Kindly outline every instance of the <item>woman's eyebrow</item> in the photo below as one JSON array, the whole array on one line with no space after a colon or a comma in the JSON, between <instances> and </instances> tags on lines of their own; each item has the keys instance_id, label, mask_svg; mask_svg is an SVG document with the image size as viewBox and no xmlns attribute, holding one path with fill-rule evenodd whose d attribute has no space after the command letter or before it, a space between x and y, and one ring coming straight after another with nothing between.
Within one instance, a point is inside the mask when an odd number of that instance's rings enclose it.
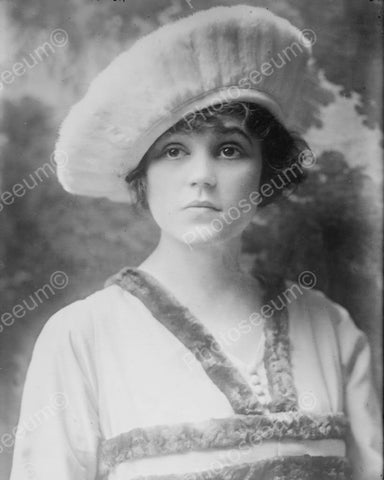
<instances>
[{"instance_id":1,"label":"woman's eyebrow","mask_svg":"<svg viewBox=\"0 0 384 480\"><path fill-rule=\"evenodd\" d=\"M157 141L153 144L153 148L158 149L164 148L166 145L174 143L181 143L181 141L176 137L178 136L177 133L172 133L172 134L168 136L164 136L157 139Z\"/></svg>"},{"instance_id":2,"label":"woman's eyebrow","mask_svg":"<svg viewBox=\"0 0 384 480\"><path fill-rule=\"evenodd\" d=\"M218 125L215 129L218 133L225 135L236 134L242 135L241 136L247 140L247 142L251 144L251 141L247 134L239 127L233 126L235 127L227 127Z\"/></svg>"}]
</instances>

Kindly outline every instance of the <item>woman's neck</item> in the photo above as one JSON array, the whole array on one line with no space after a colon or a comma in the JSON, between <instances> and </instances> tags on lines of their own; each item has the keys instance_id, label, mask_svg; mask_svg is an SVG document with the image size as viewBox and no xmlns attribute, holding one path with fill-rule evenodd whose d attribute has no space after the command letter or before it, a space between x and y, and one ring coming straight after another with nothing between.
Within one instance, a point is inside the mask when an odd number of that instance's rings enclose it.
<instances>
[{"instance_id":1,"label":"woman's neck","mask_svg":"<svg viewBox=\"0 0 384 480\"><path fill-rule=\"evenodd\" d=\"M163 233L157 246L152 253L139 267L151 274L177 295L181 297L188 295L192 298L216 295L221 296L226 292L241 292L244 286L247 275L241 270L240 265L241 241L240 237L216 244L191 246L175 239Z\"/></svg>"}]
</instances>

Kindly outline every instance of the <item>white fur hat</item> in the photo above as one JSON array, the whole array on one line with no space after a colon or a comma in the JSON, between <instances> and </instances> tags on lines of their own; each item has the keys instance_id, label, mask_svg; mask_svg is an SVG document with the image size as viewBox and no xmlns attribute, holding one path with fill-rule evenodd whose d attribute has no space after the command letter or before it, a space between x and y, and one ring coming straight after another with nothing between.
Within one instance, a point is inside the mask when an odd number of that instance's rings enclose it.
<instances>
[{"instance_id":1,"label":"white fur hat","mask_svg":"<svg viewBox=\"0 0 384 480\"><path fill-rule=\"evenodd\" d=\"M230 101L247 101L257 103L269 109L285 126L289 127L302 79L306 73L306 66L311 53L311 39L287 21L262 8L241 5L230 7L217 7L202 11L168 24L141 38L129 49L121 54L93 80L84 98L72 107L61 127L56 147L56 158L66 155L66 162L57 162L58 177L65 190L72 193L131 203L136 198L125 181L125 176L136 167L148 149L159 136L188 113L210 106Z\"/></svg>"}]
</instances>

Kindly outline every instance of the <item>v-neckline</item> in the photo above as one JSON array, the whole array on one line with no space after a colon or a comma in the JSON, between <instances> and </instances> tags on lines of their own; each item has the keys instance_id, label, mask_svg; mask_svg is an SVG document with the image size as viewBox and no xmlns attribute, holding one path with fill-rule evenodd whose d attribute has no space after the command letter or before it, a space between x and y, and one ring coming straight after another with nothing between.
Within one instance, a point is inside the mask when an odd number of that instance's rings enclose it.
<instances>
[{"instance_id":1,"label":"v-neckline","mask_svg":"<svg viewBox=\"0 0 384 480\"><path fill-rule=\"evenodd\" d=\"M286 309L264 322L264 367L266 371L271 401L267 406L263 405L239 368L231 358L236 357L228 354L221 348L220 344L206 326L163 285L151 274L138 268L126 267L108 280L105 285L117 284L138 298L152 314L159 321L187 348L192 352L203 368L208 376L227 398L235 413L250 414L260 414L268 410L272 412L282 411L297 410L297 397L292 375L288 334L288 317ZM273 289L266 288L265 303L273 293ZM240 360L238 361L247 368L247 364Z\"/></svg>"}]
</instances>

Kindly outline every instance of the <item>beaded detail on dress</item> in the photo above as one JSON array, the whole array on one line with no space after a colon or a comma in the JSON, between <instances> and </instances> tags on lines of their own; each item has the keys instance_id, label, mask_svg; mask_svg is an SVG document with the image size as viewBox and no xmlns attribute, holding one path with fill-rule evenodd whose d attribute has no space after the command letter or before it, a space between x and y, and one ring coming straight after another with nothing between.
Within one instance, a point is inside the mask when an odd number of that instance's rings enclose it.
<instances>
[{"instance_id":1,"label":"beaded detail on dress","mask_svg":"<svg viewBox=\"0 0 384 480\"><path fill-rule=\"evenodd\" d=\"M270 405L272 399L271 398L268 387L268 381L264 363L260 362L255 365L246 365L242 362L233 356L227 353L227 355L231 360L234 365L240 370L242 374L246 379L251 387L253 391L257 396L260 403L264 406Z\"/></svg>"}]
</instances>

